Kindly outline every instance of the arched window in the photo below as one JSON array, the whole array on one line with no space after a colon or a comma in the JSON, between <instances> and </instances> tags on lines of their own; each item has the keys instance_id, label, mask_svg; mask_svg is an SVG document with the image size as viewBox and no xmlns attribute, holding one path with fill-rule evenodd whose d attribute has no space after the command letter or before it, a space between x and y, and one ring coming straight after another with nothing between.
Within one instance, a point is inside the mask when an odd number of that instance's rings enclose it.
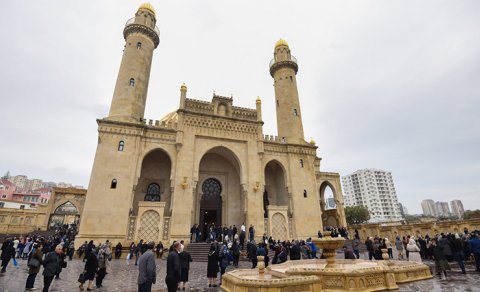
<instances>
[{"instance_id":1,"label":"arched window","mask_svg":"<svg viewBox=\"0 0 480 292\"><path fill-rule=\"evenodd\" d=\"M141 49L142 43L141 42L137 42L137 49Z\"/></svg>"},{"instance_id":2,"label":"arched window","mask_svg":"<svg viewBox=\"0 0 480 292\"><path fill-rule=\"evenodd\" d=\"M116 189L117 184L117 180L115 179L114 178L111 182L111 189Z\"/></svg>"},{"instance_id":3,"label":"arched window","mask_svg":"<svg viewBox=\"0 0 480 292\"><path fill-rule=\"evenodd\" d=\"M304 163L303 159L300 159L300 167L303 168L304 167Z\"/></svg>"},{"instance_id":4,"label":"arched window","mask_svg":"<svg viewBox=\"0 0 480 292\"><path fill-rule=\"evenodd\" d=\"M152 183L148 185L146 194L144 198L144 201L160 201L160 186L156 183Z\"/></svg>"},{"instance_id":5,"label":"arched window","mask_svg":"<svg viewBox=\"0 0 480 292\"><path fill-rule=\"evenodd\" d=\"M307 192L305 189L303 192L304 198L307 198Z\"/></svg>"},{"instance_id":6,"label":"arched window","mask_svg":"<svg viewBox=\"0 0 480 292\"><path fill-rule=\"evenodd\" d=\"M298 115L297 109L293 109L293 112L295 116L299 116Z\"/></svg>"},{"instance_id":7,"label":"arched window","mask_svg":"<svg viewBox=\"0 0 480 292\"><path fill-rule=\"evenodd\" d=\"M125 143L123 140L119 142L118 147L118 151L123 151L124 149Z\"/></svg>"},{"instance_id":8,"label":"arched window","mask_svg":"<svg viewBox=\"0 0 480 292\"><path fill-rule=\"evenodd\" d=\"M129 86L133 87L135 84L135 79L133 78L131 78L129 82Z\"/></svg>"}]
</instances>

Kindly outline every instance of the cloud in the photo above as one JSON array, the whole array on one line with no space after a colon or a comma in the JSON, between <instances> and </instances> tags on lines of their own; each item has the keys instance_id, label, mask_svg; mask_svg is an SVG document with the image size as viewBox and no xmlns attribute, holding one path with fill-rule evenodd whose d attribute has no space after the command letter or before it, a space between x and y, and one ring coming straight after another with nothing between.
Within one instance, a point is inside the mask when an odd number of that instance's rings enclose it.
<instances>
[{"instance_id":1,"label":"cloud","mask_svg":"<svg viewBox=\"0 0 480 292\"><path fill-rule=\"evenodd\" d=\"M313 137L317 142L323 170L340 172L343 176L361 168L382 168L393 173L399 199L412 212L420 212L420 200L428 198L461 198L467 207L480 208L475 196L479 194L480 136L480 84L477 79L480 74L480 3L476 1L387 1L348 1L344 2L310 1L294 4L290 1L246 1L236 4L213 1L154 1L162 40L154 56L145 117L157 119L178 107L179 87L182 82L187 82L189 97L210 100L213 90L222 95L234 94L234 104L254 108L256 95L262 97L265 134L276 134L272 80L268 72L268 63L273 56L273 44L281 37L286 39L299 62L298 84L306 139ZM7 29L0 50L0 100L1 104L0 131L3 135L0 145L0 173L9 169L14 173L87 186L97 141L96 118L107 116L124 46L122 32L125 21L133 15L139 3L131 2L90 0L77 2L37 1L1 2L2 11L9 11L0 20Z\"/></svg>"}]
</instances>

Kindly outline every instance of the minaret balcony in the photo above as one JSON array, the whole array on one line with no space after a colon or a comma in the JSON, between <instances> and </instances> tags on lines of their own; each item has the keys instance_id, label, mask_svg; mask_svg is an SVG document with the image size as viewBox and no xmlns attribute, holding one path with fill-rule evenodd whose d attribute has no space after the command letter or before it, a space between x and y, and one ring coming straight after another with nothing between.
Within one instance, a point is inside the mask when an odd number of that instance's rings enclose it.
<instances>
[{"instance_id":1,"label":"minaret balcony","mask_svg":"<svg viewBox=\"0 0 480 292\"><path fill-rule=\"evenodd\" d=\"M288 60L275 60L275 58L272 59L269 64L270 72L270 73L273 78L273 74L279 69L284 67L288 67L292 68L295 72L296 74L298 71L298 67L297 60L294 56L290 55L290 59Z\"/></svg>"},{"instance_id":2,"label":"minaret balcony","mask_svg":"<svg viewBox=\"0 0 480 292\"><path fill-rule=\"evenodd\" d=\"M153 28L152 28L146 24L136 23L135 21L136 17L133 17L126 22L125 27L123 32L125 40L129 34L133 32L139 32L144 34L152 38L153 41L156 49L159 43L160 32L157 26Z\"/></svg>"}]
</instances>

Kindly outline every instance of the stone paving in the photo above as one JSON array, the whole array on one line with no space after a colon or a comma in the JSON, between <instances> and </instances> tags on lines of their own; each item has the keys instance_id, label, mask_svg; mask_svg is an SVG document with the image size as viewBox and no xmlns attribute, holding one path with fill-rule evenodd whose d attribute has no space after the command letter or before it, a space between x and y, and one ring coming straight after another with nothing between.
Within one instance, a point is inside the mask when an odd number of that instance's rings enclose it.
<instances>
[{"instance_id":1,"label":"stone paving","mask_svg":"<svg viewBox=\"0 0 480 292\"><path fill-rule=\"evenodd\" d=\"M467 265L467 275L462 275L457 265L452 263L452 271L450 271L446 281L441 281L438 275L433 279L401 285L399 291L403 292L420 291L446 291L459 292L463 291L480 292L480 272L475 272L472 264ZM110 272L104 280L102 288L95 288L94 290L99 292L114 291L121 291L130 292L137 291L136 279L138 271L133 261L119 260L112 260ZM0 292L13 292L24 291L27 273L26 261L18 260L18 265L16 268L11 261L5 274L0 274ZM78 276L83 269L84 264L81 260L75 259L68 262L68 267L62 271L60 280L54 280L49 291L79 291L77 280ZM214 288L210 289L206 288L207 284L206 271L206 263L193 262L191 268L189 276L190 280L187 291L220 291L220 289ZM157 292L162 291L166 291L166 286L164 282L166 267L166 259L157 260L157 282L153 287L153 291ZM43 278L40 272L37 276L35 286L39 291L43 286ZM250 262L240 262L240 268L250 268ZM432 266L434 262L428 261L425 263Z\"/></svg>"}]
</instances>

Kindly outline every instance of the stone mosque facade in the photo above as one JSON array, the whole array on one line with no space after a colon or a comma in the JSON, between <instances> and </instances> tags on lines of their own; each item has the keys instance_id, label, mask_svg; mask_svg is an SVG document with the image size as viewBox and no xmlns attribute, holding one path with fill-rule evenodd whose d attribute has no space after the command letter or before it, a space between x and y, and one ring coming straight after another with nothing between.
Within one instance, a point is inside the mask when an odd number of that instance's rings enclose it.
<instances>
[{"instance_id":1,"label":"stone mosque facade","mask_svg":"<svg viewBox=\"0 0 480 292\"><path fill-rule=\"evenodd\" d=\"M346 226L339 174L320 171L320 159L316 154L317 147L314 141L306 142L304 137L301 111L296 80L298 65L285 40L279 40L275 45L269 71L274 83L278 136L264 135L263 128L261 99L252 100L253 109L234 106L232 98L214 94L210 101L189 98L185 84L180 87L179 108L159 120L145 119L144 113L153 53L160 41L154 8L149 3L141 5L134 17L127 21L123 33L126 43L108 117L98 119L98 143L76 244L77 247L86 240L121 242L125 244L142 239L167 242L184 239L188 242L191 226L196 223L202 226L213 223L224 226L254 225L256 239L265 233L281 240L312 237L326 225ZM326 211L324 193L327 187L331 188L337 208Z\"/></svg>"}]
</instances>

